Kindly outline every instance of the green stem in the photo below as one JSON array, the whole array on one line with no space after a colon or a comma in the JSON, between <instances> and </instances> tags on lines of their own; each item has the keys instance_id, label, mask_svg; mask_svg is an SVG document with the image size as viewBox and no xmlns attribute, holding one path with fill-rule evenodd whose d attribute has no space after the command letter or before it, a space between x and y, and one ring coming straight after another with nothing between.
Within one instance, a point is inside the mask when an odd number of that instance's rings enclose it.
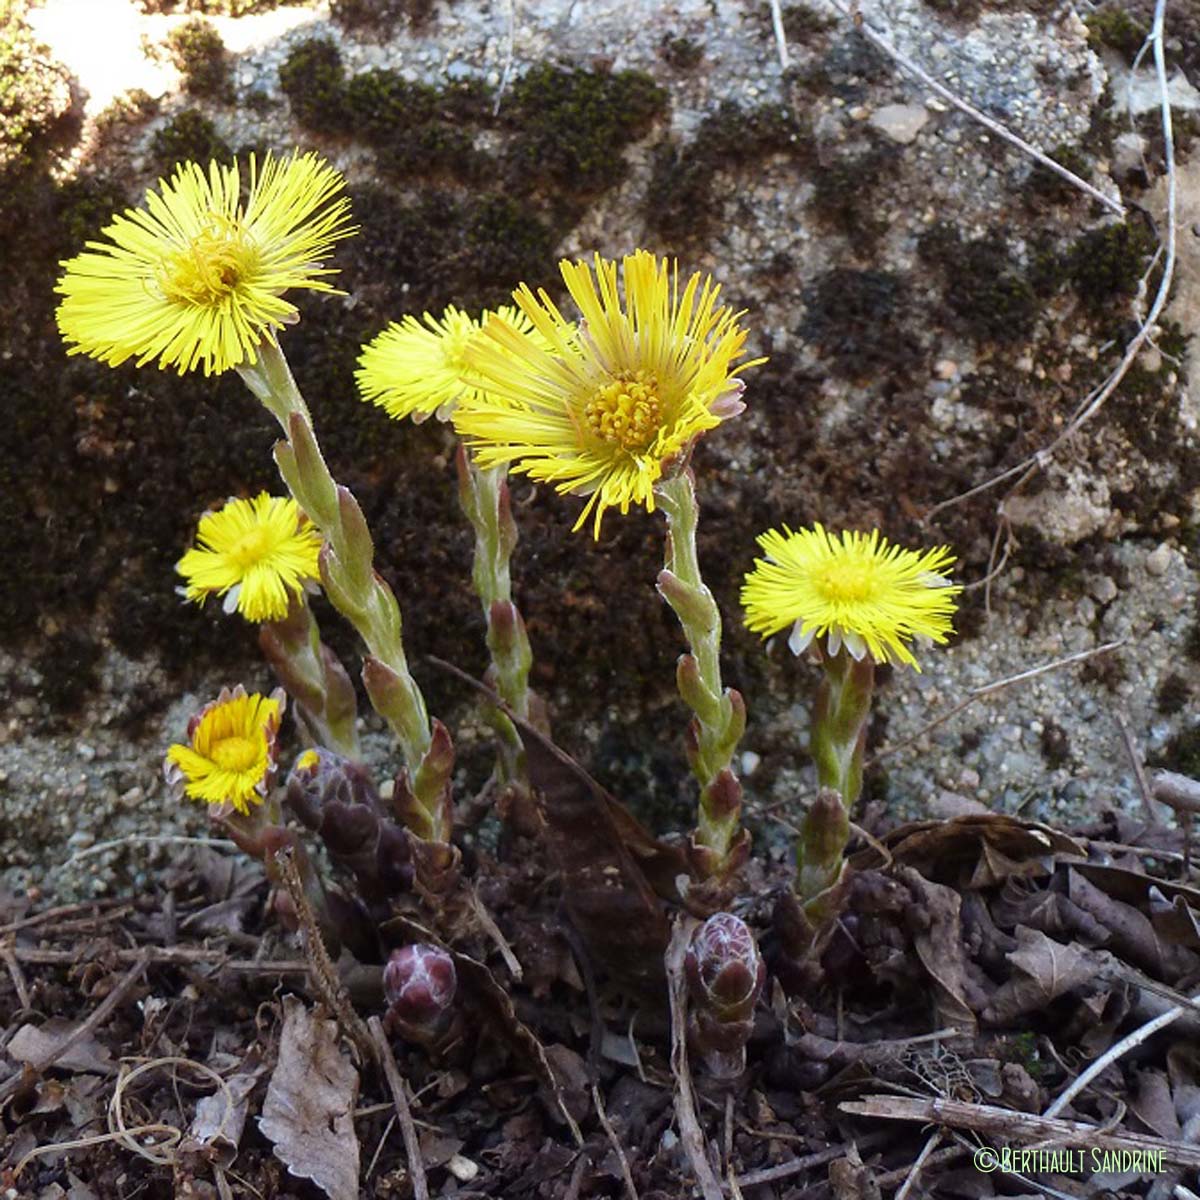
<instances>
[{"instance_id":1,"label":"green stem","mask_svg":"<svg viewBox=\"0 0 1200 1200\"><path fill-rule=\"evenodd\" d=\"M414 831L438 841L449 841L449 786L454 756L444 743L437 745L422 693L410 673L402 642L402 617L394 594L373 566L374 548L362 511L350 491L334 481L315 438L310 416L279 346L269 338L260 347L256 364L237 368L249 388L280 423L287 440L276 445L275 456L280 473L295 499L327 539L321 558L322 583L332 604L351 622L368 648L363 675L372 704L392 729L400 745L418 813L414 813Z\"/></svg>"},{"instance_id":2,"label":"green stem","mask_svg":"<svg viewBox=\"0 0 1200 1200\"><path fill-rule=\"evenodd\" d=\"M823 676L814 705L810 743L820 786L837 792L845 808L850 812L861 793L863 761L867 721L870 713L875 664L868 654L858 661L843 646L836 655L825 655Z\"/></svg>"},{"instance_id":3,"label":"green stem","mask_svg":"<svg viewBox=\"0 0 1200 1200\"><path fill-rule=\"evenodd\" d=\"M676 676L680 694L695 714L689 729L689 759L701 790L694 843L701 849L698 866L704 876L724 876L734 869L747 849L745 836L740 829L741 787L732 768L732 759L745 727L745 707L740 693L722 685L720 668L721 620L719 609L700 572L695 539L699 514L692 472L688 468L657 486L656 499L666 515L668 527L665 566L658 579L658 590L675 612L683 628L691 652L680 658Z\"/></svg>"},{"instance_id":4,"label":"green stem","mask_svg":"<svg viewBox=\"0 0 1200 1200\"><path fill-rule=\"evenodd\" d=\"M836 655L824 654L823 675L814 704L809 746L816 766L820 792L803 820L797 847L797 891L815 916L823 911L820 897L840 880L844 864L844 852L850 836L849 814L861 793L865 742L873 690L875 664L868 654L858 661L843 646Z\"/></svg>"},{"instance_id":5,"label":"green stem","mask_svg":"<svg viewBox=\"0 0 1200 1200\"><path fill-rule=\"evenodd\" d=\"M499 695L518 716L528 720L530 696L528 678L532 663L532 652L524 625L512 601L510 564L518 539L517 527L512 517L507 484L507 469L503 466L481 469L470 460L460 444L458 458L460 504L473 527L475 543L472 577L475 590L480 599L487 625L487 641Z\"/></svg>"},{"instance_id":6,"label":"green stem","mask_svg":"<svg viewBox=\"0 0 1200 1200\"><path fill-rule=\"evenodd\" d=\"M316 743L353 760L361 760L361 753L356 726L356 703L353 686L345 670L330 649L321 642L319 628L305 596L292 599L286 618L261 624L259 636L260 646L279 679L299 708L303 725Z\"/></svg>"}]
</instances>

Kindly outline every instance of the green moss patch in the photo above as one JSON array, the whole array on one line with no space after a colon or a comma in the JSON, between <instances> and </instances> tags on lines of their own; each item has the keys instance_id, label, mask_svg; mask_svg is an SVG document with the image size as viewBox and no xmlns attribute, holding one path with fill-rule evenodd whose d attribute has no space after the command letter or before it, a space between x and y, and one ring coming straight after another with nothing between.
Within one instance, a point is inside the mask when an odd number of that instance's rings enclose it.
<instances>
[{"instance_id":1,"label":"green moss patch","mask_svg":"<svg viewBox=\"0 0 1200 1200\"><path fill-rule=\"evenodd\" d=\"M42 150L63 139L76 129L67 73L40 51L25 20L28 5L27 0L0 0L0 172L15 168L31 168Z\"/></svg>"},{"instance_id":2,"label":"green moss patch","mask_svg":"<svg viewBox=\"0 0 1200 1200\"><path fill-rule=\"evenodd\" d=\"M184 90L193 95L221 101L233 100L233 93L229 62L222 39L214 27L202 18L194 18L177 27L168 35L167 44L172 60L183 76Z\"/></svg>"},{"instance_id":3,"label":"green moss patch","mask_svg":"<svg viewBox=\"0 0 1200 1200\"><path fill-rule=\"evenodd\" d=\"M233 160L233 153L227 142L219 135L213 123L198 110L184 109L154 135L151 145L151 154L162 175L170 175L178 163L190 161L206 164L211 160L227 163Z\"/></svg>"},{"instance_id":4,"label":"green moss patch","mask_svg":"<svg viewBox=\"0 0 1200 1200\"><path fill-rule=\"evenodd\" d=\"M504 110L509 128L517 134L508 154L516 183L528 185L545 177L567 192L592 194L616 185L625 177L626 166L620 150L644 134L667 107L667 94L645 72L584 70L542 64L532 68L514 84Z\"/></svg>"},{"instance_id":5,"label":"green moss patch","mask_svg":"<svg viewBox=\"0 0 1200 1200\"><path fill-rule=\"evenodd\" d=\"M922 239L918 249L923 261L938 269L943 281L943 318L953 327L980 341L1011 342L1026 338L1034 328L1040 305L1035 289L998 234L966 242L953 227L942 224L934 227Z\"/></svg>"},{"instance_id":6,"label":"green moss patch","mask_svg":"<svg viewBox=\"0 0 1200 1200\"><path fill-rule=\"evenodd\" d=\"M1133 296L1158 244L1152 232L1142 223L1134 221L1106 225L1088 232L1075 242L1068 253L1065 268L1085 309L1097 316L1111 311L1115 298Z\"/></svg>"},{"instance_id":7,"label":"green moss patch","mask_svg":"<svg viewBox=\"0 0 1200 1200\"><path fill-rule=\"evenodd\" d=\"M918 349L912 336L905 329L903 319L909 308L907 285L897 275L881 271L862 271L839 268L822 275L805 294L806 318L799 331L801 336L814 344L838 374L855 379L862 378L885 371L902 374L913 369L919 360Z\"/></svg>"}]
</instances>

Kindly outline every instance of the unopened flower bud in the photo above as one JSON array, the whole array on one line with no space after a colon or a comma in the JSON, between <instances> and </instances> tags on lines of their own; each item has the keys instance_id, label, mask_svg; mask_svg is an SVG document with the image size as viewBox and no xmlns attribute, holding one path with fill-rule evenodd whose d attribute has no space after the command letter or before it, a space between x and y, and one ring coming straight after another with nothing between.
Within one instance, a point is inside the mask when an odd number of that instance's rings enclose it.
<instances>
[{"instance_id":1,"label":"unopened flower bud","mask_svg":"<svg viewBox=\"0 0 1200 1200\"><path fill-rule=\"evenodd\" d=\"M410 1040L427 1043L435 1039L447 1029L454 1014L457 991L457 974L453 958L447 951L429 944L417 943L393 951L383 971L384 993L389 1005L386 1020L391 1027Z\"/></svg>"},{"instance_id":2,"label":"unopened flower bud","mask_svg":"<svg viewBox=\"0 0 1200 1200\"><path fill-rule=\"evenodd\" d=\"M297 759L287 780L287 804L299 819L322 838L335 862L354 875L361 896L368 904L383 902L411 887L412 870L407 836L384 816L379 795L369 771L361 764L321 747L304 751Z\"/></svg>"},{"instance_id":3,"label":"unopened flower bud","mask_svg":"<svg viewBox=\"0 0 1200 1200\"><path fill-rule=\"evenodd\" d=\"M724 1079L741 1074L745 1060L745 1047L753 1028L753 1012L765 981L765 967L751 931L744 921L731 914L722 912L710 917L695 935L685 960L685 971L694 1006L690 1033L695 1049L702 1055L713 1074Z\"/></svg>"},{"instance_id":4,"label":"unopened flower bud","mask_svg":"<svg viewBox=\"0 0 1200 1200\"><path fill-rule=\"evenodd\" d=\"M347 806L362 805L374 812L379 813L379 797L371 776L364 766L324 748L308 749L299 755L287 779L287 802L302 822L315 831L320 829L323 813L330 804L337 803Z\"/></svg>"}]
</instances>

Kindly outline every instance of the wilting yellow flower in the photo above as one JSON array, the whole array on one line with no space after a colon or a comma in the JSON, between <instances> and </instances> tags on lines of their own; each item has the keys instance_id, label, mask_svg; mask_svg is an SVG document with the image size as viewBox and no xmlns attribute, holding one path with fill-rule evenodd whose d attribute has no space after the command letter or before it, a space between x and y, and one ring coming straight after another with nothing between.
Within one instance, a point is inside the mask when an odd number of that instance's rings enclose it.
<instances>
[{"instance_id":1,"label":"wilting yellow flower","mask_svg":"<svg viewBox=\"0 0 1200 1200\"><path fill-rule=\"evenodd\" d=\"M85 353L115 367L134 356L139 366L158 357L160 368L175 367L181 375L201 364L206 375L257 361L257 345L274 330L297 320L297 309L282 294L294 288L333 293L322 277L336 272L320 265L338 239L350 235L348 199L336 197L345 184L340 174L313 153L281 159L267 155L259 167L251 155L248 199L242 205L239 167L209 163L207 174L196 162L183 163L146 196L145 206L119 215L101 232L108 241L87 243L88 249L68 262L55 290L63 297L57 311L58 327L72 354Z\"/></svg>"},{"instance_id":2,"label":"wilting yellow flower","mask_svg":"<svg viewBox=\"0 0 1200 1200\"><path fill-rule=\"evenodd\" d=\"M230 499L221 509L202 516L197 533L198 545L187 552L176 566L187 582L186 599L201 602L213 593L224 596L225 612L239 611L247 620L258 622L282 619L287 614L291 596L300 594L306 581L318 579L322 538L291 498L272 497L264 491L252 500Z\"/></svg>"},{"instance_id":3,"label":"wilting yellow flower","mask_svg":"<svg viewBox=\"0 0 1200 1200\"><path fill-rule=\"evenodd\" d=\"M426 311L420 320L411 314L391 325L363 348L356 376L362 397L383 408L392 418L412 417L418 424L432 414L446 420L457 401L477 397L480 389L477 374L467 365L466 348L481 336L482 327L493 317L508 324L523 337L533 332L532 321L511 305L484 312L478 320L451 304L438 319Z\"/></svg>"},{"instance_id":4,"label":"wilting yellow flower","mask_svg":"<svg viewBox=\"0 0 1200 1200\"><path fill-rule=\"evenodd\" d=\"M595 255L594 268L583 262L560 262L562 277L583 318L580 325L566 319L543 290L536 295L523 283L513 295L517 305L529 318L542 342L522 336L504 322L493 319L467 352L468 366L478 374L482 390L458 403L452 419L482 467L510 463L536 481L553 483L559 492L590 496L574 528L579 529L593 512L596 537L605 508L655 507L654 488L664 471L683 461L696 436L742 411L743 385L733 364L742 355L747 332L737 324L742 315L718 304L719 288L708 275L693 274L681 288L677 266L640 250L622 260L623 303L616 262Z\"/></svg>"},{"instance_id":5,"label":"wilting yellow flower","mask_svg":"<svg viewBox=\"0 0 1200 1200\"><path fill-rule=\"evenodd\" d=\"M746 575L741 595L748 629L766 636L792 625L788 645L799 655L817 637L825 638L828 652L835 655L843 644L857 660L868 654L878 662L904 663L920 669L907 644L914 638L946 642L960 586L952 585L943 573L955 560L946 546L915 553L890 544L878 532L830 534L819 523L809 530L771 530L757 538L766 558L756 560L754 569Z\"/></svg>"},{"instance_id":6,"label":"wilting yellow flower","mask_svg":"<svg viewBox=\"0 0 1200 1200\"><path fill-rule=\"evenodd\" d=\"M278 689L268 698L256 693L248 695L240 685L233 690L223 689L217 700L207 705L188 722L188 745L172 744L164 761L164 774L172 791L211 805L228 803L245 815L251 802L261 805L269 792L276 764L276 739L285 702L284 692Z\"/></svg>"}]
</instances>

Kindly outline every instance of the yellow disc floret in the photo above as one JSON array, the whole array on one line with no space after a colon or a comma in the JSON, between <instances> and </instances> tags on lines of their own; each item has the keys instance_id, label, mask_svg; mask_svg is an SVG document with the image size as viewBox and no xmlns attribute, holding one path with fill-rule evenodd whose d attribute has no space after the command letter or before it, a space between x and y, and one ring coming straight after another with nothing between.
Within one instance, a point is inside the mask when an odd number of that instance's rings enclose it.
<instances>
[{"instance_id":1,"label":"yellow disc floret","mask_svg":"<svg viewBox=\"0 0 1200 1200\"><path fill-rule=\"evenodd\" d=\"M877 531L831 534L818 523L808 530L771 530L758 537L764 556L746 576L741 595L748 628L767 637L790 626L789 646L798 654L817 638L824 639L824 649L835 655L843 645L857 659L869 654L874 660L918 666L908 644L915 638L944 643L952 630L951 619L961 587L950 583L944 572L955 560L945 546L917 553L891 545Z\"/></svg>"},{"instance_id":2,"label":"yellow disc floret","mask_svg":"<svg viewBox=\"0 0 1200 1200\"><path fill-rule=\"evenodd\" d=\"M228 803L240 812L248 814L250 803L261 804L268 792L275 766L275 744L284 702L282 691L268 697L247 693L241 688L223 691L217 701L206 706L189 724L189 743L170 746L163 766L169 783L190 798L212 805Z\"/></svg>"},{"instance_id":3,"label":"yellow disc floret","mask_svg":"<svg viewBox=\"0 0 1200 1200\"><path fill-rule=\"evenodd\" d=\"M606 508L655 507L654 485L684 459L696 437L742 411L740 371L754 363L734 365L743 354L747 331L738 324L742 315L718 304L719 288L710 277L694 274L681 286L677 265L640 250L618 262L595 256L594 263L562 261L559 270L582 319L568 321L543 290L536 294L523 283L513 299L532 324L536 337L524 338L494 319L465 354L480 383L476 394L460 400L452 419L482 468L508 464L559 491L589 496L575 529L593 516L596 537Z\"/></svg>"},{"instance_id":4,"label":"yellow disc floret","mask_svg":"<svg viewBox=\"0 0 1200 1200\"><path fill-rule=\"evenodd\" d=\"M226 611L238 610L248 621L261 622L285 618L292 598L302 593L305 583L319 578L320 534L301 513L294 499L273 497L264 492L252 500L231 499L220 510L206 514L199 523L197 546L187 552L176 566L186 581L186 598L200 603L211 594L224 595Z\"/></svg>"},{"instance_id":5,"label":"yellow disc floret","mask_svg":"<svg viewBox=\"0 0 1200 1200\"><path fill-rule=\"evenodd\" d=\"M62 297L55 317L72 354L85 353L115 367L132 357L141 365L152 360L183 373L201 366L206 375L257 362L257 349L263 339L298 317L297 308L283 296L288 290L335 291L323 278L334 271L321 265L338 239L350 235L348 200L339 196L345 182L337 171L312 153L281 159L267 155L260 165L250 157L248 198L242 201L240 169L235 165L183 163L146 196L144 206L116 216L83 253L66 262L56 290Z\"/></svg>"},{"instance_id":6,"label":"yellow disc floret","mask_svg":"<svg viewBox=\"0 0 1200 1200\"><path fill-rule=\"evenodd\" d=\"M594 434L604 441L628 451L645 451L662 426L662 407L659 400L657 379L650 371L625 372L601 387L587 403L585 413L588 424Z\"/></svg>"}]
</instances>

